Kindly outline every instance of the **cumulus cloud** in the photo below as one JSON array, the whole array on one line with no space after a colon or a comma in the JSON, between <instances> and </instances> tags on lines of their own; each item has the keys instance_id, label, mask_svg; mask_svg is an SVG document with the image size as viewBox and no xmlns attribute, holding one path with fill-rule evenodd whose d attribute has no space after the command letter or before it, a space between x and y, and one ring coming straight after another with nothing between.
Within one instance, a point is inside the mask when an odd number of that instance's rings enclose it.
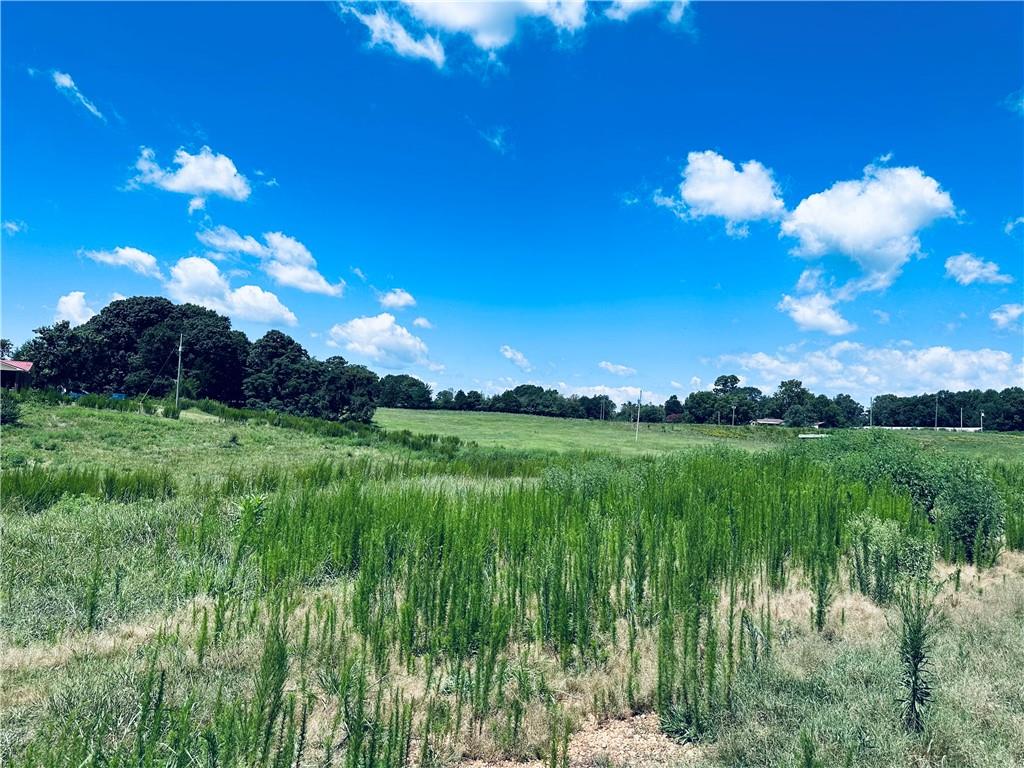
<instances>
[{"instance_id":1,"label":"cumulus cloud","mask_svg":"<svg viewBox=\"0 0 1024 768\"><path fill-rule=\"evenodd\" d=\"M412 324L416 327L424 329L432 329L433 327L432 323L425 317L420 316L414 319Z\"/></svg>"},{"instance_id":2,"label":"cumulus cloud","mask_svg":"<svg viewBox=\"0 0 1024 768\"><path fill-rule=\"evenodd\" d=\"M430 361L426 343L397 322L395 316L388 312L373 316L358 317L341 324L335 324L329 331L330 340L336 345L344 344L345 348L386 368L401 368L413 365L422 365L432 370L442 370L444 367Z\"/></svg>"},{"instance_id":3,"label":"cumulus cloud","mask_svg":"<svg viewBox=\"0 0 1024 768\"><path fill-rule=\"evenodd\" d=\"M392 309L402 309L416 305L416 299L408 292L401 288L396 288L382 294L377 298L382 307Z\"/></svg>"},{"instance_id":4,"label":"cumulus cloud","mask_svg":"<svg viewBox=\"0 0 1024 768\"><path fill-rule=\"evenodd\" d=\"M166 190L192 196L189 205L189 212L204 209L207 197L216 195L237 201L244 201L251 195L251 188L245 176L240 173L231 159L224 154L215 154L209 146L203 146L197 154L192 154L179 147L172 162L179 168L172 170L163 168L155 161L155 151L143 146L135 166L138 173L130 182L131 186L150 185Z\"/></svg>"},{"instance_id":5,"label":"cumulus cloud","mask_svg":"<svg viewBox=\"0 0 1024 768\"><path fill-rule=\"evenodd\" d=\"M317 262L306 246L296 239L281 232L268 232L263 234L264 243L251 236L243 236L227 226L219 226L212 229L202 230L197 233L197 239L215 252L244 254L259 258L262 270L278 284L306 292L338 297L343 294L345 283L342 279L332 284L318 271Z\"/></svg>"},{"instance_id":6,"label":"cumulus cloud","mask_svg":"<svg viewBox=\"0 0 1024 768\"><path fill-rule=\"evenodd\" d=\"M698 219L712 216L725 219L727 233L736 237L745 237L748 233L748 223L757 220L780 218L786 212L780 189L774 179L772 171L756 160L750 160L738 167L732 162L712 150L700 152L689 152L676 199L656 192L654 201L657 205L670 208L682 218Z\"/></svg>"},{"instance_id":7,"label":"cumulus cloud","mask_svg":"<svg viewBox=\"0 0 1024 768\"><path fill-rule=\"evenodd\" d=\"M60 296L57 302L54 322L68 321L73 327L83 324L97 313L87 304L84 291L72 291L65 295Z\"/></svg>"},{"instance_id":8,"label":"cumulus cloud","mask_svg":"<svg viewBox=\"0 0 1024 768\"><path fill-rule=\"evenodd\" d=\"M815 391L850 393L866 402L871 396L884 393L907 395L926 391L1001 388L1022 385L1024 362L1007 352L988 348L956 350L946 346L917 348L906 346L871 347L843 340L821 350L810 351L798 356L783 352L772 354L763 352L723 356L719 364L736 365L753 376L757 386L767 391L774 389L781 380L796 378Z\"/></svg>"},{"instance_id":9,"label":"cumulus cloud","mask_svg":"<svg viewBox=\"0 0 1024 768\"><path fill-rule=\"evenodd\" d=\"M836 300L821 292L808 295L795 297L786 294L776 307L790 316L801 330L822 331L830 335L844 335L855 331L857 326L844 319L835 307Z\"/></svg>"},{"instance_id":10,"label":"cumulus cloud","mask_svg":"<svg viewBox=\"0 0 1024 768\"><path fill-rule=\"evenodd\" d=\"M625 365L617 364L607 361L602 361L597 366L615 375L622 376L628 376L635 375L637 371L633 368Z\"/></svg>"},{"instance_id":11,"label":"cumulus cloud","mask_svg":"<svg viewBox=\"0 0 1024 768\"><path fill-rule=\"evenodd\" d=\"M121 266L126 267L141 275L158 279L163 279L163 275L158 266L156 258L149 253L133 247L116 247L112 250L85 250L80 253L94 261L113 266Z\"/></svg>"},{"instance_id":12,"label":"cumulus cloud","mask_svg":"<svg viewBox=\"0 0 1024 768\"><path fill-rule=\"evenodd\" d=\"M344 1L337 4L340 16L356 18L370 32L370 45L388 48L402 57L428 60L440 69L447 63L445 42L462 37L467 38L492 61L499 51L511 43L525 22L543 23L561 33L575 33L586 26L588 19L588 5L584 0L505 0L501 2L439 2L435 0L405 0L364 12L360 3ZM617 0L608 6L601 5L602 17L616 21L626 21L636 12L661 5L668 8L665 18L674 25L683 20L687 2L680 0L667 4L654 3L649 0Z\"/></svg>"},{"instance_id":13,"label":"cumulus cloud","mask_svg":"<svg viewBox=\"0 0 1024 768\"><path fill-rule=\"evenodd\" d=\"M421 58L429 61L439 68L443 67L445 62L445 52L443 46L435 35L425 34L418 38L414 37L401 22L382 8L376 8L373 13L362 13L353 4L341 3L338 8L351 14L370 31L370 46L386 46L399 55L408 58Z\"/></svg>"},{"instance_id":14,"label":"cumulus cloud","mask_svg":"<svg viewBox=\"0 0 1024 768\"><path fill-rule=\"evenodd\" d=\"M14 236L27 230L28 228L26 224L22 221L12 220L4 220L1 225L4 232L10 236Z\"/></svg>"},{"instance_id":15,"label":"cumulus cloud","mask_svg":"<svg viewBox=\"0 0 1024 768\"><path fill-rule=\"evenodd\" d=\"M533 18L545 20L561 31L576 31L585 25L586 3L581 0L509 0L505 2L437 2L433 0L405 0L404 4L414 18L425 26L449 33L460 33L468 35L476 46L485 51L495 51L508 45L515 36L519 22L524 19Z\"/></svg>"},{"instance_id":16,"label":"cumulus cloud","mask_svg":"<svg viewBox=\"0 0 1024 768\"><path fill-rule=\"evenodd\" d=\"M299 241L280 232L271 232L263 234L270 253L263 261L263 270L280 285L293 287L306 292L335 296L341 296L345 286L344 280L334 284L329 283L317 270L317 263L308 249Z\"/></svg>"},{"instance_id":17,"label":"cumulus cloud","mask_svg":"<svg viewBox=\"0 0 1024 768\"><path fill-rule=\"evenodd\" d=\"M917 167L882 167L868 165L862 179L838 182L828 189L805 198L781 223L782 234L799 239L796 254L812 257L838 252L852 259L866 272L866 277L848 288L848 294L885 288L898 276L904 264L921 249L918 233L936 220L955 216L953 201L936 180L926 175Z\"/></svg>"},{"instance_id":18,"label":"cumulus cloud","mask_svg":"<svg viewBox=\"0 0 1024 768\"><path fill-rule=\"evenodd\" d=\"M642 392L643 404L660 404L667 400L666 396L634 386L622 386L614 387L603 385L579 386L569 384L565 382L560 382L554 387L564 395L573 395L593 397L603 395L608 397L619 405L629 402L635 403Z\"/></svg>"},{"instance_id":19,"label":"cumulus cloud","mask_svg":"<svg viewBox=\"0 0 1024 768\"><path fill-rule=\"evenodd\" d=\"M507 345L502 345L499 350L501 355L525 372L530 372L532 367L529 361L523 353Z\"/></svg>"},{"instance_id":20,"label":"cumulus cloud","mask_svg":"<svg viewBox=\"0 0 1024 768\"><path fill-rule=\"evenodd\" d=\"M94 104L78 88L70 74L60 72L55 70L51 73L53 82L58 91L63 93L72 101L79 104L95 117L106 123L106 118Z\"/></svg>"},{"instance_id":21,"label":"cumulus cloud","mask_svg":"<svg viewBox=\"0 0 1024 768\"><path fill-rule=\"evenodd\" d=\"M946 276L954 278L959 285L969 285L973 283L1001 284L1012 283L1014 278L1001 272L997 263L983 260L970 253L961 253L961 254L949 257L945 263Z\"/></svg>"},{"instance_id":22,"label":"cumulus cloud","mask_svg":"<svg viewBox=\"0 0 1024 768\"><path fill-rule=\"evenodd\" d=\"M1024 314L1024 304L1004 304L991 312L989 316L996 326L998 328L1003 330L1013 328Z\"/></svg>"},{"instance_id":23,"label":"cumulus cloud","mask_svg":"<svg viewBox=\"0 0 1024 768\"><path fill-rule=\"evenodd\" d=\"M222 313L237 319L266 323L284 322L289 325L297 325L297 317L274 294L254 285L246 285L233 289L215 263L203 257L187 257L179 260L171 269L170 278L165 287L171 298L181 303L193 303Z\"/></svg>"}]
</instances>

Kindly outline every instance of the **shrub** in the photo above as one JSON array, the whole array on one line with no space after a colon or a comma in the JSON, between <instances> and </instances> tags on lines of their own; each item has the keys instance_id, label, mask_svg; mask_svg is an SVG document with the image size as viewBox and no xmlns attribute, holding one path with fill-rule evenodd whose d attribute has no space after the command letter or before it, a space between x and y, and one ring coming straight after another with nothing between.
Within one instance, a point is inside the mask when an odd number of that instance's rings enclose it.
<instances>
[{"instance_id":1,"label":"shrub","mask_svg":"<svg viewBox=\"0 0 1024 768\"><path fill-rule=\"evenodd\" d=\"M901 620L899 631L899 655L902 669L901 680L903 688L901 699L903 725L910 732L921 732L924 726L924 710L931 698L932 687L928 670L934 638L938 623L938 614L935 600L936 587L930 583L916 582L900 592L898 603Z\"/></svg>"},{"instance_id":2,"label":"shrub","mask_svg":"<svg viewBox=\"0 0 1024 768\"><path fill-rule=\"evenodd\" d=\"M21 413L20 405L16 398L6 391L0 397L0 425L14 425L20 423Z\"/></svg>"},{"instance_id":3,"label":"shrub","mask_svg":"<svg viewBox=\"0 0 1024 768\"><path fill-rule=\"evenodd\" d=\"M850 548L850 557L853 567L852 579L854 587L880 604L887 604L893 597L900 583L927 578L933 562L933 545L929 540L907 533L893 520L879 520L866 512L852 518L849 524Z\"/></svg>"},{"instance_id":4,"label":"shrub","mask_svg":"<svg viewBox=\"0 0 1024 768\"><path fill-rule=\"evenodd\" d=\"M962 560L984 566L993 564L1001 546L1005 523L1005 515L1003 504L994 482L976 462L964 459L950 460L935 504L935 516L940 545L946 560Z\"/></svg>"}]
</instances>

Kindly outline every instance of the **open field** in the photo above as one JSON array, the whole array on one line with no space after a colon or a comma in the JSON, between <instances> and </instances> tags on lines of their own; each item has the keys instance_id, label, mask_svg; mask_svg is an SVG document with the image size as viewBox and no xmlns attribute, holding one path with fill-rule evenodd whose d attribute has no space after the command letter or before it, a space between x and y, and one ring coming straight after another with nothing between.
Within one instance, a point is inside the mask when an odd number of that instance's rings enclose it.
<instances>
[{"instance_id":1,"label":"open field","mask_svg":"<svg viewBox=\"0 0 1024 768\"><path fill-rule=\"evenodd\" d=\"M811 431L775 427L727 426L684 424L641 424L639 439L635 438L635 425L616 421L594 421L501 413L396 409L378 409L375 421L386 429L406 429L414 432L451 435L483 445L520 450L541 450L564 451L593 450L627 454L656 453L703 446L724 445L750 450L758 450L795 442L797 433ZM1019 460L1024 454L1024 434L991 432L977 433L959 433L925 430L912 430L899 433L923 449L953 452L988 459Z\"/></svg>"},{"instance_id":2,"label":"open field","mask_svg":"<svg viewBox=\"0 0 1024 768\"><path fill-rule=\"evenodd\" d=\"M2 431L3 520L0 645L0 758L8 765L378 766L463 764L776 766L805 765L1024 766L1024 558L1022 548L1021 464L1005 462L1016 437L859 434L814 443L722 436L710 429L650 430L659 453L636 455L624 426L486 414L382 411L378 421L392 429L410 428L410 419L477 444L332 436L185 411L180 419L26 403L21 424ZM926 683L921 732L907 726L900 641L912 605L929 606ZM978 452L985 463L962 462Z\"/></svg>"}]
</instances>

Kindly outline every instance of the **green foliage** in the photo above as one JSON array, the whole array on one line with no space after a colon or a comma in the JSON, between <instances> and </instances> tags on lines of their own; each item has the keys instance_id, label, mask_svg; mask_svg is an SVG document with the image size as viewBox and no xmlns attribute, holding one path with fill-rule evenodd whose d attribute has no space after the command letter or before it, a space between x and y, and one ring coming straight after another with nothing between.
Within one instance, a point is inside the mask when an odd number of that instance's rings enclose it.
<instances>
[{"instance_id":1,"label":"green foliage","mask_svg":"<svg viewBox=\"0 0 1024 768\"><path fill-rule=\"evenodd\" d=\"M300 765L407 766L414 743L422 766L458 758L458 745L489 743L509 757L565 762L573 722L561 709L582 684L596 712L612 716L654 708L665 731L682 740L719 743L714 752L725 764L846 764L903 765L914 748L892 715L897 655L874 653L869 641L843 649L845 626L827 639L776 614L776 591L809 582L814 597L812 627L825 627L848 554L856 586L883 602L911 588L931 566L934 531L906 491L882 472L869 482L848 472L842 451L825 461L807 446L753 453L720 448L643 457L484 448L445 438L196 401L183 425L129 413L68 408L39 416L39 405L25 407L33 425L59 416L77 430L76 458L86 467L31 466L3 473L6 526L1 557L13 566L0 584L5 634L18 644L43 638L89 649L88 633L129 621L154 630L131 651L71 661L46 675L51 695L9 739L10 765ZM90 454L89 442L116 444L143 428L204 444L178 460L210 459L194 484L168 466L168 490L128 480L134 447L117 454ZM928 699L927 642L912 693L919 715ZM88 663L110 677L90 687L67 682ZM995 487L1014 484L1018 470L1009 467ZM997 743L1014 715L999 714ZM1009 642L1008 667L1020 655Z\"/></svg>"},{"instance_id":2,"label":"green foliage","mask_svg":"<svg viewBox=\"0 0 1024 768\"><path fill-rule=\"evenodd\" d=\"M0 425L15 425L19 423L21 418L21 407L18 399L6 390L0 390Z\"/></svg>"},{"instance_id":3,"label":"green foliage","mask_svg":"<svg viewBox=\"0 0 1024 768\"><path fill-rule=\"evenodd\" d=\"M881 520L869 514L860 514L853 517L848 525L849 553L853 568L851 576L852 586L883 606L892 600L901 584L927 578L933 563L933 546L929 540L907 532L894 520Z\"/></svg>"},{"instance_id":4,"label":"green foliage","mask_svg":"<svg viewBox=\"0 0 1024 768\"><path fill-rule=\"evenodd\" d=\"M970 460L957 458L946 462L942 476L941 487L935 503L935 517L939 543L945 557L950 560L960 560L984 566L994 564L1000 550L1005 526L1005 514L1002 500L991 477L984 472L979 464Z\"/></svg>"},{"instance_id":5,"label":"green foliage","mask_svg":"<svg viewBox=\"0 0 1024 768\"><path fill-rule=\"evenodd\" d=\"M57 469L34 466L5 470L0 477L0 488L6 502L23 505L26 510L36 512L49 507L64 496L84 495L109 501L128 502L146 499L166 499L176 494L176 485L167 469L140 469L125 471L79 468Z\"/></svg>"},{"instance_id":6,"label":"green foliage","mask_svg":"<svg viewBox=\"0 0 1024 768\"><path fill-rule=\"evenodd\" d=\"M897 602L900 612L901 621L898 630L898 648L901 670L902 695L901 699L902 721L908 731L919 732L923 730L925 709L932 697L932 683L929 669L938 619L936 600L937 588L928 582L916 581L902 590Z\"/></svg>"}]
</instances>

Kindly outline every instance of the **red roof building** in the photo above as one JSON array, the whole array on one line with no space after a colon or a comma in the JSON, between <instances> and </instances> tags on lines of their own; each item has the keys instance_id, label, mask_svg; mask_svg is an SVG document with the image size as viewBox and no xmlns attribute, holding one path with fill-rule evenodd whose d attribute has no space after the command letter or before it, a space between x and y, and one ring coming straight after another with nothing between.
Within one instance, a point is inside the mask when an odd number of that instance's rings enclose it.
<instances>
[{"instance_id":1,"label":"red roof building","mask_svg":"<svg viewBox=\"0 0 1024 768\"><path fill-rule=\"evenodd\" d=\"M19 390L31 386L33 363L29 361L5 360L0 360L0 386L10 389Z\"/></svg>"}]
</instances>

